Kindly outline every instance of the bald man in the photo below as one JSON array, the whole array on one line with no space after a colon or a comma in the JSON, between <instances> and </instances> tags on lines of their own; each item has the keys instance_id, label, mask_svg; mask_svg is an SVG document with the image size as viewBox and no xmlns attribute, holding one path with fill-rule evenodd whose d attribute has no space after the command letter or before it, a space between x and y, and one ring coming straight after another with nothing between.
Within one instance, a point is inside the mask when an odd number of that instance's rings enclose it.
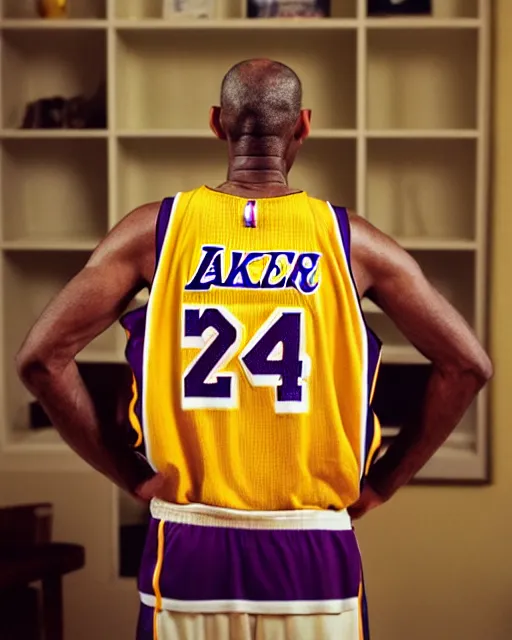
<instances>
[{"instance_id":1,"label":"bald man","mask_svg":"<svg viewBox=\"0 0 512 640\"><path fill-rule=\"evenodd\" d=\"M355 640L368 639L361 560L351 521L383 503L412 478L442 444L491 375L491 362L465 321L427 281L415 261L392 240L353 213L288 186L288 173L310 130L310 113L301 106L301 83L292 69L271 60L248 60L233 67L223 79L220 107L211 108L210 126L217 137L228 144L228 180L215 188L205 186L139 207L127 215L97 247L87 265L48 306L20 349L17 362L21 377L46 410L61 435L84 460L136 497L150 502L151 518L139 579L141 607L137 640ZM376 461L381 438L371 404L380 357L380 341L366 326L359 302L366 296L375 302L433 365L419 422L406 425L385 454ZM97 415L73 358L122 315L132 297L143 288L149 288L149 303L121 317L128 334L127 357L133 372L133 397L129 410L139 449L132 451L114 424L104 424Z\"/></svg>"}]
</instances>

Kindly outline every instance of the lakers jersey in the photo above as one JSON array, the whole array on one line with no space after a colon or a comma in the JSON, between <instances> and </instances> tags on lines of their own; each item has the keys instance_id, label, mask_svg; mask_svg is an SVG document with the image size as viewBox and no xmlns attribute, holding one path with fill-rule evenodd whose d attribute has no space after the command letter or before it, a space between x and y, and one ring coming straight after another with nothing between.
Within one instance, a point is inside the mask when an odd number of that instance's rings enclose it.
<instances>
[{"instance_id":1,"label":"lakers jersey","mask_svg":"<svg viewBox=\"0 0 512 640\"><path fill-rule=\"evenodd\" d=\"M165 474L169 481L168 501L180 504L196 503L243 510L342 509L356 501L365 472L380 443L379 424L370 407L380 356L380 343L365 325L350 266L350 230L347 211L301 193L253 200L221 193L204 187L163 200L158 216L156 235L156 267L147 305L126 314L121 321L128 334L127 359L133 371L133 394L129 417L152 468Z\"/></svg>"}]
</instances>

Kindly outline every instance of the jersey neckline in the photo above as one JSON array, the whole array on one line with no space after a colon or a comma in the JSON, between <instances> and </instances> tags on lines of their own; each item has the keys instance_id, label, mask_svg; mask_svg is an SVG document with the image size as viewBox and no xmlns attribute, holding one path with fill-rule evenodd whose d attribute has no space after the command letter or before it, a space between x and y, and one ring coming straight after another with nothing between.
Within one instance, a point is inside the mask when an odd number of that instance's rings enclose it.
<instances>
[{"instance_id":1,"label":"jersey neckline","mask_svg":"<svg viewBox=\"0 0 512 640\"><path fill-rule=\"evenodd\" d=\"M257 201L266 200L264 201L278 200L286 198L290 198L300 196L307 196L307 193L303 190L281 195L274 196L260 197L254 197L242 196L219 191L213 188L206 185L203 185L199 188L215 195L225 196L246 202L252 200Z\"/></svg>"}]
</instances>

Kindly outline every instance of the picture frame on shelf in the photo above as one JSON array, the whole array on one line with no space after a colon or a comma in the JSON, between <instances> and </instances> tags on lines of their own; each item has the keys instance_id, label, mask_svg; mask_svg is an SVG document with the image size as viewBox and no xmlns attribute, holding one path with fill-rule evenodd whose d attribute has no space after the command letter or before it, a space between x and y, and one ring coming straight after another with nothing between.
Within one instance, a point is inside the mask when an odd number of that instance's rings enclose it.
<instances>
[{"instance_id":1,"label":"picture frame on shelf","mask_svg":"<svg viewBox=\"0 0 512 640\"><path fill-rule=\"evenodd\" d=\"M178 18L213 18L215 10L215 0L162 0L162 15L163 19L170 20Z\"/></svg>"},{"instance_id":2,"label":"picture frame on shelf","mask_svg":"<svg viewBox=\"0 0 512 640\"><path fill-rule=\"evenodd\" d=\"M404 16L431 15L432 11L432 0L368 0L367 8L368 16Z\"/></svg>"},{"instance_id":3,"label":"picture frame on shelf","mask_svg":"<svg viewBox=\"0 0 512 640\"><path fill-rule=\"evenodd\" d=\"M247 11L248 18L325 18L330 17L330 0L248 0Z\"/></svg>"}]
</instances>

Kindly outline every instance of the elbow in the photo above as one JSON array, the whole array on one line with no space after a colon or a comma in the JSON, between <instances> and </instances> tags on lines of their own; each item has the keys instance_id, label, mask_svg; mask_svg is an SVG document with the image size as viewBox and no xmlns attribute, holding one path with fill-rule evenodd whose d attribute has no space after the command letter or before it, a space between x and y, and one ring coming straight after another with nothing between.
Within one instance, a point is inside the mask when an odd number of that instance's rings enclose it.
<instances>
[{"instance_id":1,"label":"elbow","mask_svg":"<svg viewBox=\"0 0 512 640\"><path fill-rule=\"evenodd\" d=\"M480 382L482 387L488 383L492 378L494 374L494 369L493 364L489 356L484 353L480 359L475 369L475 373L477 378Z\"/></svg>"},{"instance_id":2,"label":"elbow","mask_svg":"<svg viewBox=\"0 0 512 640\"><path fill-rule=\"evenodd\" d=\"M466 380L469 385L477 392L481 389L492 379L494 372L492 361L486 353L482 352L479 356L474 358L470 361L461 362L458 366L447 368L452 369L451 373L455 375L455 377Z\"/></svg>"},{"instance_id":3,"label":"elbow","mask_svg":"<svg viewBox=\"0 0 512 640\"><path fill-rule=\"evenodd\" d=\"M43 356L35 351L30 351L22 348L17 354L15 358L15 365L18 376L25 385L29 387L33 386L38 379L48 376L50 369L49 364Z\"/></svg>"}]
</instances>

